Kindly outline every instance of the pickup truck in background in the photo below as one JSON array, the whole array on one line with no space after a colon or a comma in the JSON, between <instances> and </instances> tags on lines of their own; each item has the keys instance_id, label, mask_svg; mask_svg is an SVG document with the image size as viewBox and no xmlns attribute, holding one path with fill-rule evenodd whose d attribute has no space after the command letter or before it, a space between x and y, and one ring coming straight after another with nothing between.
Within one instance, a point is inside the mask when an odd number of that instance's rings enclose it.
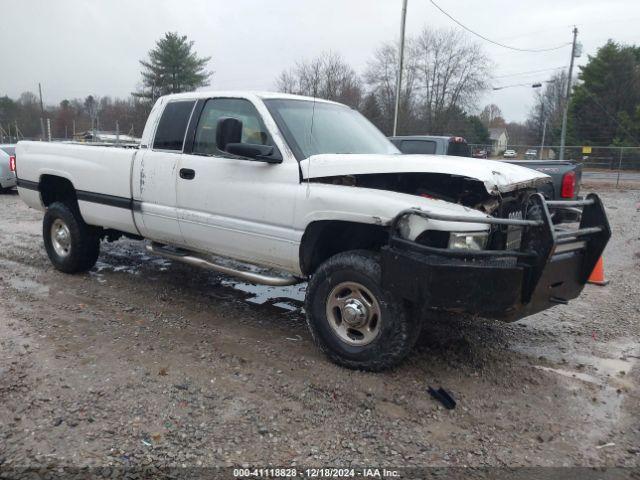
<instances>
[{"instance_id":1,"label":"pickup truck in background","mask_svg":"<svg viewBox=\"0 0 640 480\"><path fill-rule=\"evenodd\" d=\"M519 160L511 159L505 160L498 160L532 169L550 176L553 182L539 189L547 199L578 199L582 174L582 167L579 163L568 160ZM439 155L452 155L468 157L472 156L471 151L464 137L415 135L417 136L398 136L389 138L404 154L422 154L427 153ZM516 152L511 150L507 151Z\"/></svg>"},{"instance_id":2,"label":"pickup truck in background","mask_svg":"<svg viewBox=\"0 0 640 480\"><path fill-rule=\"evenodd\" d=\"M402 155L386 137L355 110L334 102L285 94L237 92L196 92L161 97L151 111L138 148L61 143L19 142L17 148L18 191L27 205L44 211L43 234L45 248L54 267L69 274L92 269L98 257L101 241L114 241L123 236L146 241L147 251L178 261L236 276L250 282L272 285L290 285L308 280L305 307L307 323L317 345L336 363L351 368L377 371L398 364L413 347L429 311L467 312L511 322L579 296L611 233L600 199L593 194L580 201L549 201L535 191L550 183L548 175L507 163L433 155ZM582 208L582 222L575 228L556 228L551 219L552 212Z\"/></svg>"}]
</instances>

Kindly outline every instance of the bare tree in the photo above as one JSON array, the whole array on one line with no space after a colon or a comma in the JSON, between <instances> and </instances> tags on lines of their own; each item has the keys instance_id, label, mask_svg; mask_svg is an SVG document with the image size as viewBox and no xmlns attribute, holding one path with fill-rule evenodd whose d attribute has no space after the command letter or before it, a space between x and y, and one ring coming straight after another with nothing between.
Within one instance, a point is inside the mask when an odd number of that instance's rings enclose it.
<instances>
[{"instance_id":1,"label":"bare tree","mask_svg":"<svg viewBox=\"0 0 640 480\"><path fill-rule=\"evenodd\" d=\"M453 128L459 123L464 112L474 109L480 95L488 86L487 82L492 65L479 44L469 41L464 34L453 30L431 30L426 28L416 37L407 39L400 106L399 129L400 133L444 133ZM392 43L387 43L377 50L365 74L367 84L376 97L384 119L385 131L389 131L386 125L391 125L397 77L397 46Z\"/></svg>"},{"instance_id":2,"label":"bare tree","mask_svg":"<svg viewBox=\"0 0 640 480\"><path fill-rule=\"evenodd\" d=\"M483 109L479 116L484 125L488 128L503 127L506 125L501 109L497 105L493 104L487 104Z\"/></svg>"},{"instance_id":3,"label":"bare tree","mask_svg":"<svg viewBox=\"0 0 640 480\"><path fill-rule=\"evenodd\" d=\"M99 112L99 101L92 95L90 95L85 98L84 103L84 109L90 119L91 123L91 129L99 129L99 120L98 116Z\"/></svg>"},{"instance_id":4,"label":"bare tree","mask_svg":"<svg viewBox=\"0 0 640 480\"><path fill-rule=\"evenodd\" d=\"M369 63L364 77L373 98L375 98L380 115L379 126L385 133L390 134L392 130L396 91L398 56L398 47L393 43L385 43L375 51L373 58ZM411 130L412 123L414 125L415 81L416 76L415 59L411 47L413 42L410 38L405 41L407 45L403 69L403 82L401 91L398 124L399 131L406 133Z\"/></svg>"},{"instance_id":5,"label":"bare tree","mask_svg":"<svg viewBox=\"0 0 640 480\"><path fill-rule=\"evenodd\" d=\"M545 83L544 90L536 92L534 105L531 109L526 123L535 138L540 139L542 134L543 126L546 121L546 144L553 144L559 142L561 126L568 76L564 70L552 76L550 80Z\"/></svg>"},{"instance_id":6,"label":"bare tree","mask_svg":"<svg viewBox=\"0 0 640 480\"><path fill-rule=\"evenodd\" d=\"M432 133L444 133L458 110L468 111L474 108L480 95L488 86L487 80L490 76L491 63L479 44L469 40L464 33L456 30L442 29L432 30L425 27L413 43L412 54L415 58L416 77L419 109L419 115L425 128Z\"/></svg>"},{"instance_id":7,"label":"bare tree","mask_svg":"<svg viewBox=\"0 0 640 480\"><path fill-rule=\"evenodd\" d=\"M506 128L508 135L510 145L538 145L541 139L528 127L526 123L514 122L510 122L506 124Z\"/></svg>"},{"instance_id":8,"label":"bare tree","mask_svg":"<svg viewBox=\"0 0 640 480\"><path fill-rule=\"evenodd\" d=\"M20 129L24 132L29 132L30 136L40 135L41 130L40 123L40 119L42 115L39 104L38 98L33 92L23 92L20 96L17 102L18 109L14 120L20 125Z\"/></svg>"},{"instance_id":9,"label":"bare tree","mask_svg":"<svg viewBox=\"0 0 640 480\"><path fill-rule=\"evenodd\" d=\"M312 96L341 102L354 107L358 107L362 98L362 90L360 78L353 68L345 62L339 54L332 52L326 52L311 61L299 61L292 69L283 71L276 81L277 89L283 92Z\"/></svg>"}]
</instances>

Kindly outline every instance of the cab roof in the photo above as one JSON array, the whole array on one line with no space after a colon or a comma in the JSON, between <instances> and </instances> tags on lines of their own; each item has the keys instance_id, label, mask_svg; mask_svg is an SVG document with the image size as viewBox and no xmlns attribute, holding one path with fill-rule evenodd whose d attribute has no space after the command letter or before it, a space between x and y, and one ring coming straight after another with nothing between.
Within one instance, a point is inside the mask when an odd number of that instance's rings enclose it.
<instances>
[{"instance_id":1,"label":"cab roof","mask_svg":"<svg viewBox=\"0 0 640 480\"><path fill-rule=\"evenodd\" d=\"M165 101L169 101L177 99L198 99L216 97L241 98L266 100L267 99L279 99L302 100L341 105L340 103L316 97L312 97L278 92L260 91L233 90L229 91L202 91L188 92L176 94L172 94L161 97Z\"/></svg>"}]
</instances>

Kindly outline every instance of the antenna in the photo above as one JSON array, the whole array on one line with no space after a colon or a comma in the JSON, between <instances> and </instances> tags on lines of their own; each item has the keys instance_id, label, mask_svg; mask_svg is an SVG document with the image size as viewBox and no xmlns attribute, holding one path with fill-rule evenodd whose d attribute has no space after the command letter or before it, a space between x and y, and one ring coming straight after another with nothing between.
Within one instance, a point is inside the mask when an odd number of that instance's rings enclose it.
<instances>
[{"instance_id":1,"label":"antenna","mask_svg":"<svg viewBox=\"0 0 640 480\"><path fill-rule=\"evenodd\" d=\"M317 85L314 85L313 96L313 101L312 114L310 128L309 141L309 145L311 145L313 135L314 119L315 115L316 97L316 93ZM310 175L311 159L313 155L310 155L308 160L307 167L307 182L306 197L309 198L310 192Z\"/></svg>"}]
</instances>

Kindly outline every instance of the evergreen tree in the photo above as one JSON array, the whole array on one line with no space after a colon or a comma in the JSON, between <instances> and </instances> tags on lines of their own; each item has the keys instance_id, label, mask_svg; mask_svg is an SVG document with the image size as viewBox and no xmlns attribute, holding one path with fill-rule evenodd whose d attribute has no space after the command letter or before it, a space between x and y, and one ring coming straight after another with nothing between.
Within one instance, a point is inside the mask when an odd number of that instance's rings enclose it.
<instances>
[{"instance_id":1,"label":"evergreen tree","mask_svg":"<svg viewBox=\"0 0 640 480\"><path fill-rule=\"evenodd\" d=\"M204 70L211 57L199 57L193 49L194 41L189 41L186 37L173 32L168 32L156 42L156 47L149 52L149 59L139 61L143 68L142 77L143 91L134 93L134 96L153 99L163 95L195 90L200 87L208 86L212 73Z\"/></svg>"},{"instance_id":2,"label":"evergreen tree","mask_svg":"<svg viewBox=\"0 0 640 480\"><path fill-rule=\"evenodd\" d=\"M366 118L380 129L383 130L384 128L384 121L382 117L382 113L375 96L373 93L369 93L365 98L360 109L361 112Z\"/></svg>"},{"instance_id":3,"label":"evergreen tree","mask_svg":"<svg viewBox=\"0 0 640 480\"><path fill-rule=\"evenodd\" d=\"M466 131L466 139L469 143L478 144L486 144L490 143L490 136L489 132L487 128L479 117L474 115L466 117L466 122L467 126Z\"/></svg>"},{"instance_id":4,"label":"evergreen tree","mask_svg":"<svg viewBox=\"0 0 640 480\"><path fill-rule=\"evenodd\" d=\"M580 68L579 83L575 88L570 105L570 132L573 137L571 141L581 144L605 146L626 141L637 145L636 137L630 138L629 133L636 128L634 119L638 119L636 110L640 102L640 47L620 45L610 40L600 48L595 56L590 56L588 64Z\"/></svg>"}]
</instances>

